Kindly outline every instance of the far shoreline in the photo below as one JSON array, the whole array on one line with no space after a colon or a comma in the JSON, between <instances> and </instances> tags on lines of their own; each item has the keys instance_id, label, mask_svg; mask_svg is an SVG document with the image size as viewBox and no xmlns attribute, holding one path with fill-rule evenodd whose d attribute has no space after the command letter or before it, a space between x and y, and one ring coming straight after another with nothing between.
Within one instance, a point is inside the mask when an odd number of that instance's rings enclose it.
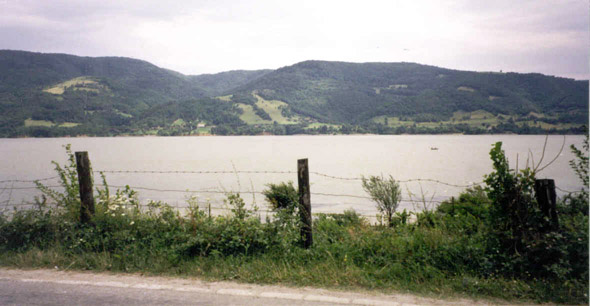
<instances>
[{"instance_id":1,"label":"far shoreline","mask_svg":"<svg viewBox=\"0 0 590 306\"><path fill-rule=\"evenodd\" d=\"M170 136L148 135L126 135L104 136L92 136L86 135L70 136L48 137L33 137L29 136L15 137L0 137L0 140L21 139L64 139L87 138L158 138L205 137L283 137L290 137L294 136L298 137L305 136L312 137L333 136L337 137L354 136L585 136L588 134L519 134L513 133L491 134L473 134L453 133L431 134L380 134L358 133L353 134L303 134L281 135L266 134L250 135L215 135L211 134L203 135L180 135Z\"/></svg>"}]
</instances>

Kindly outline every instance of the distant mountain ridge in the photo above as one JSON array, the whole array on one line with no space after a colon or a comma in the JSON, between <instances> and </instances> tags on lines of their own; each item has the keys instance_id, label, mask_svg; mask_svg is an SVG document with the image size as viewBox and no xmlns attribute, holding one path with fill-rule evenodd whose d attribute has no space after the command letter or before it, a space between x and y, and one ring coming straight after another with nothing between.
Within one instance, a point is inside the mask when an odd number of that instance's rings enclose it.
<instances>
[{"instance_id":1,"label":"distant mountain ridge","mask_svg":"<svg viewBox=\"0 0 590 306\"><path fill-rule=\"evenodd\" d=\"M114 80L138 90L148 90L148 85L152 90L169 94L171 98L187 98L204 96L204 92L198 88L185 76L177 72L160 68L146 61L122 57L82 57L65 54L45 54L21 51L0 50L0 91L5 91L8 86L19 88L26 88L34 86L47 86L80 76L90 76Z\"/></svg>"},{"instance_id":2,"label":"distant mountain ridge","mask_svg":"<svg viewBox=\"0 0 590 306\"><path fill-rule=\"evenodd\" d=\"M226 93L251 82L263 76L272 71L268 69L261 70L254 70L250 71L246 70L236 70L212 74L193 75L189 77L197 86L205 91L209 96L217 96L226 94Z\"/></svg>"},{"instance_id":3,"label":"distant mountain ridge","mask_svg":"<svg viewBox=\"0 0 590 306\"><path fill-rule=\"evenodd\" d=\"M587 110L588 82L534 74L502 73L460 71L411 63L354 63L315 61L305 61L291 66L280 68L236 89L236 92L246 92L255 90L266 93L266 97L285 101L300 111L311 111L313 115L324 120L358 122L382 115L395 116L415 116L421 114L426 114L443 119L451 117L454 112L483 110L496 114L500 113L525 115L531 112L546 113L563 113Z\"/></svg>"},{"instance_id":4,"label":"distant mountain ridge","mask_svg":"<svg viewBox=\"0 0 590 306\"><path fill-rule=\"evenodd\" d=\"M214 74L186 75L156 66L146 61L121 57L82 57L65 54L46 54L22 51L0 50L0 137L30 136L152 134L240 134L347 133L351 132L392 133L428 133L449 132L480 133L500 132L535 133L548 132L567 133L581 131L581 126L588 123L588 82L536 74L502 73L461 71L411 63L357 63L318 61L306 61L273 70L237 70Z\"/></svg>"}]
</instances>

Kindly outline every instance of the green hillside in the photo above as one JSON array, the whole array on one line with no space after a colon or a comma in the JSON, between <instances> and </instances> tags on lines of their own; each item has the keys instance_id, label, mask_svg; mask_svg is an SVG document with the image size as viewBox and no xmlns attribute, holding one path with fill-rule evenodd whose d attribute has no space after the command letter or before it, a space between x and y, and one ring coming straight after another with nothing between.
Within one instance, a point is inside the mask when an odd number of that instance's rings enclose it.
<instances>
[{"instance_id":1,"label":"green hillside","mask_svg":"<svg viewBox=\"0 0 590 306\"><path fill-rule=\"evenodd\" d=\"M225 134L374 133L385 134L418 133L580 133L588 122L588 82L535 74L468 72L410 63L358 63L308 61L274 70L232 71L206 75L188 76L155 66L145 61L118 57L81 57L63 54L45 54L20 51L0 50L0 137L88 135L187 135L207 133Z\"/></svg>"},{"instance_id":2,"label":"green hillside","mask_svg":"<svg viewBox=\"0 0 590 306\"><path fill-rule=\"evenodd\" d=\"M47 121L56 126L64 127L61 123L68 122L82 124L83 133L94 134L105 129L125 130L133 119L153 106L173 101L204 97L205 93L187 77L181 74L157 67L147 62L129 58L111 57L81 57L63 54L44 54L20 51L0 50L0 123L0 136L34 135L40 131L42 136L47 131L37 128L24 126L24 120L30 119ZM60 133L70 134L67 129Z\"/></svg>"},{"instance_id":3,"label":"green hillside","mask_svg":"<svg viewBox=\"0 0 590 306\"><path fill-rule=\"evenodd\" d=\"M415 122L437 122L450 120L456 111L471 112L480 110L488 112L496 116L500 114L523 117L533 112L552 117L559 122L570 123L586 123L588 116L588 82L534 74L500 73L488 73L460 71L409 63L366 63L362 64L318 61L307 61L276 70L238 88L234 92L246 92L259 91L264 98L285 101L298 113L316 118L322 122L359 124L380 116L402 117Z\"/></svg>"},{"instance_id":4,"label":"green hillside","mask_svg":"<svg viewBox=\"0 0 590 306\"><path fill-rule=\"evenodd\" d=\"M202 89L210 96L218 96L250 82L272 71L273 70L256 70L252 71L240 70L234 70L236 71L231 71L214 74L207 74L192 76L189 77L195 85Z\"/></svg>"}]
</instances>

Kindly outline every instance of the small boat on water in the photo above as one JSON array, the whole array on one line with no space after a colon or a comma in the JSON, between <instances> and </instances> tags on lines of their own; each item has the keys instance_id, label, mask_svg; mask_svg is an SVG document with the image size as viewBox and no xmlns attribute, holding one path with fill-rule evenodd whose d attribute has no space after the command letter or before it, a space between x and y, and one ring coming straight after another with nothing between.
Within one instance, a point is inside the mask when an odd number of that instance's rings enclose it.
<instances>
[{"instance_id":1,"label":"small boat on water","mask_svg":"<svg viewBox=\"0 0 590 306\"><path fill-rule=\"evenodd\" d=\"M438 148L436 147L432 147L429 149L434 150L438 150Z\"/></svg>"}]
</instances>

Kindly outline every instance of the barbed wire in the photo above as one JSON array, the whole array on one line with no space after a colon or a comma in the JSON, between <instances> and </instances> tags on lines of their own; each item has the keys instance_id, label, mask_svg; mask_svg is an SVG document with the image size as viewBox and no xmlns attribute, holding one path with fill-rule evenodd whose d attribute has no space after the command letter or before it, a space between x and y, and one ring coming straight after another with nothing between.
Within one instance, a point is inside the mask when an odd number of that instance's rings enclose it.
<instances>
[{"instance_id":1,"label":"barbed wire","mask_svg":"<svg viewBox=\"0 0 590 306\"><path fill-rule=\"evenodd\" d=\"M412 182L416 182L416 181L420 182L424 181L425 182L432 182L436 183L453 187L465 188L482 185L484 182L471 183L466 185L463 185L448 183L439 180L433 179L410 179L406 180L400 180L397 182L403 183Z\"/></svg>"},{"instance_id":2,"label":"barbed wire","mask_svg":"<svg viewBox=\"0 0 590 306\"><path fill-rule=\"evenodd\" d=\"M201 171L179 170L122 170L96 170L92 172L99 173L108 173L117 174L121 173L132 174L234 174L238 173L255 174L296 174L296 171L264 171L250 170L246 171L212 170Z\"/></svg>"},{"instance_id":3,"label":"barbed wire","mask_svg":"<svg viewBox=\"0 0 590 306\"><path fill-rule=\"evenodd\" d=\"M201 193L224 194L230 193L249 194L263 194L263 192L255 191L231 191L213 190L209 189L197 190L183 189L185 190L179 189L163 189L148 187L134 186L124 185L126 186L108 185L108 187L121 188L125 188L129 187L131 189L162 192L169 192L192 193ZM102 187L107 187L107 185L100 184L96 184L95 186Z\"/></svg>"},{"instance_id":4,"label":"barbed wire","mask_svg":"<svg viewBox=\"0 0 590 306\"><path fill-rule=\"evenodd\" d=\"M211 190L191 190L187 189L183 190L179 189L163 189L147 187L133 186L128 185L124 186L108 185L108 187L121 188L125 188L129 187L131 189L143 190L161 192L168 192L191 193L201 193L224 194L232 193L241 194L260 194L264 195L264 192L258 191L233 191ZM343 194L339 194L316 192L311 192L311 196L318 196L341 197L356 198L372 200L371 197L357 195ZM403 200L400 202L413 203L417 202L421 203L421 201L413 200ZM442 201L433 200L429 200L425 202L441 203ZM95 186L105 187L105 185L99 184ZM327 203L322 204L327 206ZM331 204L334 205L340 205L338 204Z\"/></svg>"},{"instance_id":5,"label":"barbed wire","mask_svg":"<svg viewBox=\"0 0 590 306\"><path fill-rule=\"evenodd\" d=\"M39 188L35 186L31 186L29 187L15 187L7 188L5 189L12 190L24 190L37 189ZM63 188L63 186L59 186L59 185L57 186L45 186L43 187L52 188Z\"/></svg>"},{"instance_id":6,"label":"barbed wire","mask_svg":"<svg viewBox=\"0 0 590 306\"><path fill-rule=\"evenodd\" d=\"M342 180L354 180L359 181L363 179L359 177L340 177L326 174L317 172L310 171L309 173L312 174L328 178Z\"/></svg>"},{"instance_id":7,"label":"barbed wire","mask_svg":"<svg viewBox=\"0 0 590 306\"><path fill-rule=\"evenodd\" d=\"M168 170L164 171L156 170L96 170L95 173L115 173L138 174L238 174L242 173L249 174L295 174L298 172L292 171L276 171L272 170L268 171L246 170L244 171L238 170L234 171L224 170L219 171L217 170L197 171L183 170ZM464 185L449 183L434 179L425 179L419 178L418 179L396 180L401 183L416 182L432 182L453 187L457 187L464 188L476 186L483 184L484 182L471 183ZM309 173L323 177L340 180L357 181L361 181L362 177L341 177L318 172L311 171Z\"/></svg>"},{"instance_id":8,"label":"barbed wire","mask_svg":"<svg viewBox=\"0 0 590 306\"><path fill-rule=\"evenodd\" d=\"M583 190L573 191L563 190L565 189L560 188L557 186L555 186L556 189L561 191L565 193L572 194L579 193L583 192Z\"/></svg>"},{"instance_id":9,"label":"barbed wire","mask_svg":"<svg viewBox=\"0 0 590 306\"><path fill-rule=\"evenodd\" d=\"M163 189L138 186L129 186L130 188L134 189L150 191L165 192L202 193L224 194L230 192L246 194L265 194L260 191L229 191L211 190L212 188L196 190L184 189L185 190L177 189ZM466 188L483 184L485 182L474 183L467 185L460 185L448 183L432 179L412 179L408 180L399 180L398 182L407 183L405 182L424 181L433 182L449 186ZM371 199L370 197L364 196L344 194L320 193L321 192L312 193L312 195L359 198L366 199ZM58 176L35 180L10 180L0 181L0 183L7 182L32 182L55 179ZM38 186L20 187L13 187L8 187L0 188L0 190L25 190L38 189ZM583 192L581 190L575 191L571 191L563 189L555 185L556 189L562 192L571 194ZM108 185L96 184L97 187L104 187L125 188L128 186L115 185ZM44 186L50 188L63 188L63 186L57 185ZM277 173L276 171L271 173Z\"/></svg>"},{"instance_id":10,"label":"barbed wire","mask_svg":"<svg viewBox=\"0 0 590 306\"><path fill-rule=\"evenodd\" d=\"M23 202L21 203L16 203L9 205L12 207L30 207L39 206L41 208L44 208L44 206L54 206L58 208L58 203L46 203L40 206L39 203ZM204 205L204 203L199 203L198 208L202 211L206 211L210 209L213 211L218 210L229 211L235 209L227 206L223 207L222 206ZM271 209L267 209L250 207L248 210L253 213L258 213L273 214L277 212ZM129 203L118 203L115 205L120 206L131 207L135 206L143 208L150 207L151 203L139 203L135 204ZM356 214L363 217L374 218L380 214L377 210L373 213L369 213L365 212L364 213L356 212ZM342 214L339 212L315 212L311 214L315 216L326 215L335 215ZM168 208L169 207L177 210L188 209L191 207L188 205L180 206L167 204ZM326 205L330 206L330 203L314 203L317 205ZM154 208L163 208L165 207L160 207L154 206ZM0 202L0 203L1 204L7 201Z\"/></svg>"},{"instance_id":11,"label":"barbed wire","mask_svg":"<svg viewBox=\"0 0 590 306\"><path fill-rule=\"evenodd\" d=\"M311 195L329 196L334 197L344 197L357 198L368 199L372 199L371 197L361 196L356 195L340 194L323 193L315 192L311 192Z\"/></svg>"},{"instance_id":12,"label":"barbed wire","mask_svg":"<svg viewBox=\"0 0 590 306\"><path fill-rule=\"evenodd\" d=\"M97 170L93 173L130 174L237 174L241 173L250 174L296 174L296 171L251 170L207 170L203 171L181 170ZM158 192L163 192L220 194L236 193L241 194L255 194L264 195L264 192L251 190L252 191L236 191L214 190L215 187L197 190L185 189L167 189L139 186L133 186L127 185L123 186L117 185L111 185L95 184L96 187L131 188L131 189ZM6 190L27 190L38 189L38 186L15 187L13 183L33 183L61 178L59 176L53 176L44 178L28 180L15 179L11 180L2 180L0 183L12 183L12 187L4 187L0 188L3 193ZM420 182L430 182L458 188L465 188L482 185L484 182L471 183L464 185L444 182L436 179L416 178L418 179L396 180L401 183ZM360 195L319 192L311 192L312 196L340 197L372 200L371 197ZM318 172L310 172L311 174L332 179L351 181L360 181L363 177L341 177ZM421 204L428 203L441 203L444 201L432 200L414 200L402 200L403 203ZM561 192L569 194L579 193L583 191L569 191L556 186L555 188ZM44 187L48 188L62 188L64 186L52 185ZM322 204L325 205L342 205L340 203ZM212 207L212 209L226 209L221 207ZM5 204L9 203L10 199L0 203ZM17 204L10 204L14 206Z\"/></svg>"},{"instance_id":13,"label":"barbed wire","mask_svg":"<svg viewBox=\"0 0 590 306\"><path fill-rule=\"evenodd\" d=\"M55 179L60 177L58 176L52 176L54 177L49 177L45 178L30 180L17 180L19 179L11 180L4 180L0 181L0 183L32 183L40 181L45 181Z\"/></svg>"},{"instance_id":14,"label":"barbed wire","mask_svg":"<svg viewBox=\"0 0 590 306\"><path fill-rule=\"evenodd\" d=\"M480 185L484 183L482 180L482 182L472 183L464 185L449 183L434 179L426 179L418 178L418 179L396 180L396 181L400 183L417 182L432 182L444 185L455 187L463 187L463 188L476 186ZM340 177L326 174L317 172L311 172L309 173L324 177L329 178L341 180L350 180L361 181L363 177Z\"/></svg>"}]
</instances>

